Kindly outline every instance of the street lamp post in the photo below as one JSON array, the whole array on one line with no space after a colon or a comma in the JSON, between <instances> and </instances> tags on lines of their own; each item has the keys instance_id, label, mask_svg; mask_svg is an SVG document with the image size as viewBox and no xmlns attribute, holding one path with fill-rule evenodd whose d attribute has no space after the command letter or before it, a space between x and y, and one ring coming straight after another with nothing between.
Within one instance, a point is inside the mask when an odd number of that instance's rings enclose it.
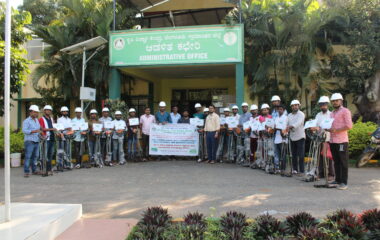
<instances>
[{"instance_id":1,"label":"street lamp post","mask_svg":"<svg viewBox=\"0 0 380 240\"><path fill-rule=\"evenodd\" d=\"M5 204L5 214L4 218L6 222L11 221L11 211L10 188L10 67L11 33L11 7L10 0L6 1L5 26L5 46L4 83L4 169L4 173Z\"/></svg>"}]
</instances>

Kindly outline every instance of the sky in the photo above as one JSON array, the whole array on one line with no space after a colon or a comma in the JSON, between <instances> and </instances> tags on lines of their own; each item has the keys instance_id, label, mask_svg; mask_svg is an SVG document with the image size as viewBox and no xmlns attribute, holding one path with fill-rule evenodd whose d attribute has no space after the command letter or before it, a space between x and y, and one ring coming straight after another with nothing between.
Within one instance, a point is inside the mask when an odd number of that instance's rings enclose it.
<instances>
[{"instance_id":1,"label":"sky","mask_svg":"<svg viewBox=\"0 0 380 240\"><path fill-rule=\"evenodd\" d=\"M23 1L24 0L10 0L12 7L16 8L20 5L22 5ZM0 0L2 2L6 2L6 0Z\"/></svg>"}]
</instances>

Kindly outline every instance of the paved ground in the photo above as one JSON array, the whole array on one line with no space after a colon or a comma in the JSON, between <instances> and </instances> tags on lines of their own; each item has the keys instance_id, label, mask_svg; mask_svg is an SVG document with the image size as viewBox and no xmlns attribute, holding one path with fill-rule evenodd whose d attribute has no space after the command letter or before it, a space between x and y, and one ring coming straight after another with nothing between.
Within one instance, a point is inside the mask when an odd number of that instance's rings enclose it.
<instances>
[{"instance_id":1,"label":"paved ground","mask_svg":"<svg viewBox=\"0 0 380 240\"><path fill-rule=\"evenodd\" d=\"M341 191L334 189L317 189L313 187L313 183L307 183L294 178L268 175L261 171L237 166L233 164L200 164L190 161L166 161L162 162L134 163L123 166L99 169L82 169L58 174L52 177L33 176L28 179L22 178L22 168L12 169L11 177L12 201L21 202L72 203L83 203L84 218L138 218L146 207L151 206L162 205L170 209L170 213L175 217L180 217L189 211L199 210L207 215L213 214L219 215L228 210L240 210L253 217L265 211L270 211L280 217L286 214L301 211L308 211L319 217L338 208L345 208L358 212L365 209L380 207L380 168L349 169L349 190ZM4 179L4 171L0 168L0 179ZM3 187L1 183L0 192L3 193ZM1 193L0 201L5 200Z\"/></svg>"}]
</instances>

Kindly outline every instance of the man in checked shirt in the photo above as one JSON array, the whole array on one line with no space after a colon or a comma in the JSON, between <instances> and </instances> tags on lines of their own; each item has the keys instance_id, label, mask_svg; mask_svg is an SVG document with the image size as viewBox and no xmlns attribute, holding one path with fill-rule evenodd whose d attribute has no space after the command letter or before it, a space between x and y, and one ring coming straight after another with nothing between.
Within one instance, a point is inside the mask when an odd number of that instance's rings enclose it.
<instances>
[{"instance_id":1,"label":"man in checked shirt","mask_svg":"<svg viewBox=\"0 0 380 240\"><path fill-rule=\"evenodd\" d=\"M343 190L347 189L348 169L348 160L349 156L348 151L348 130L352 128L352 123L351 112L347 108L343 107L343 96L339 93L334 93L331 97L331 101L334 108L333 112L329 116L334 119L331 129L327 130L331 133L330 136L330 146L334 162L335 174L335 182L331 183L338 185L336 189Z\"/></svg>"}]
</instances>

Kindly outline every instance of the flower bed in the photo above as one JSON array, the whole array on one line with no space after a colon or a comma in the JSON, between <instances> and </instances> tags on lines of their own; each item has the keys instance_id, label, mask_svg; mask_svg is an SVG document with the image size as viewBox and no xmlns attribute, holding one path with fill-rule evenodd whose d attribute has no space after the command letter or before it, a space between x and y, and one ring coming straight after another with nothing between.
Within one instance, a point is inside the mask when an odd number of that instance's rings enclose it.
<instances>
[{"instance_id":1,"label":"flower bed","mask_svg":"<svg viewBox=\"0 0 380 240\"><path fill-rule=\"evenodd\" d=\"M242 213L231 211L219 218L207 217L200 213L189 213L180 221L174 221L168 212L168 210L161 207L153 207L147 209L138 223L133 229L126 240L362 240L360 239L376 240L380 240L380 210L376 209L368 210L358 215L344 209L335 211L327 216L323 219L316 219L308 213L302 212L289 216L284 220L280 220L270 215L261 215L253 219L249 219Z\"/></svg>"}]
</instances>

